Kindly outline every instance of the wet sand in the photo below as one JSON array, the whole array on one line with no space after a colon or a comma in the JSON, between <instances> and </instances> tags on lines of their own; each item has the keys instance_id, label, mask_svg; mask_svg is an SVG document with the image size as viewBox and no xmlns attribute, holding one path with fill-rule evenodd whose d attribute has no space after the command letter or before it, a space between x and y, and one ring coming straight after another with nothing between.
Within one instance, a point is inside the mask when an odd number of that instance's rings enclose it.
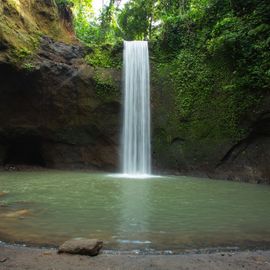
<instances>
[{"instance_id":1,"label":"wet sand","mask_svg":"<svg viewBox=\"0 0 270 270\"><path fill-rule=\"evenodd\" d=\"M250 251L228 252L221 252L209 254L193 254L171 255L146 255L124 254L108 254L104 253L94 257L74 255L57 254L56 249L43 249L0 244L0 269L3 270L88 270L141 270L139 269L164 270L168 269L173 270L237 270L241 269L252 270L270 270L270 251Z\"/></svg>"}]
</instances>

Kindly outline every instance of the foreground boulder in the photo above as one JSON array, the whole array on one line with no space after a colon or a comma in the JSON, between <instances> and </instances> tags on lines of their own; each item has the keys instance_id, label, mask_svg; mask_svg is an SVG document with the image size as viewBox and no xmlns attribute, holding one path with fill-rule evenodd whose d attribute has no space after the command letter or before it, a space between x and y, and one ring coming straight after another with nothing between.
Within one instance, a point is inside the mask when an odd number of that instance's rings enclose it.
<instances>
[{"instance_id":1,"label":"foreground boulder","mask_svg":"<svg viewBox=\"0 0 270 270\"><path fill-rule=\"evenodd\" d=\"M75 238L77 239L72 239L65 242L59 247L58 252L59 253L64 253L75 254L84 255L95 256L99 254L99 252L103 245L103 241L95 239L94 239Z\"/></svg>"}]
</instances>

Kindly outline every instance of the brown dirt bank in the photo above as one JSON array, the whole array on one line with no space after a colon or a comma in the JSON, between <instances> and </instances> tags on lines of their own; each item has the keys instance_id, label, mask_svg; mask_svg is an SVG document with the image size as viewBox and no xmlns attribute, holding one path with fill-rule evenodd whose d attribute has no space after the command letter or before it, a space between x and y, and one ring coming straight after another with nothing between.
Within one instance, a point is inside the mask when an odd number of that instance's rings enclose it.
<instances>
[{"instance_id":1,"label":"brown dirt bank","mask_svg":"<svg viewBox=\"0 0 270 270\"><path fill-rule=\"evenodd\" d=\"M124 269L154 269L152 270L160 269L164 270L167 269L190 270L194 269L203 270L231 270L235 269L262 270L270 270L270 251L246 251L229 253L199 254L167 255L144 255L122 254L102 254L96 257L79 256L69 255L58 255L55 249L42 249L5 245L0 245L0 270L29 270L33 269L38 270L71 270L76 269L80 270L85 269L103 269L110 270L115 269L119 270Z\"/></svg>"}]
</instances>

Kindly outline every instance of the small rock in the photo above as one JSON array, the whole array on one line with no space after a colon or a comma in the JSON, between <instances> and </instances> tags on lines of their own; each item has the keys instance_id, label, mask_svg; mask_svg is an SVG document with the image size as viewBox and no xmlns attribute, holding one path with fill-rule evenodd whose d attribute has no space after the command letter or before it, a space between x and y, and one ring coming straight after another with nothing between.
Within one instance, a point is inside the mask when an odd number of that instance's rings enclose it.
<instances>
[{"instance_id":1,"label":"small rock","mask_svg":"<svg viewBox=\"0 0 270 270\"><path fill-rule=\"evenodd\" d=\"M9 259L6 257L5 258L1 258L0 261L0 263L3 263Z\"/></svg>"},{"instance_id":2,"label":"small rock","mask_svg":"<svg viewBox=\"0 0 270 270\"><path fill-rule=\"evenodd\" d=\"M256 261L264 261L264 258L261 256L253 256L252 259Z\"/></svg>"},{"instance_id":3,"label":"small rock","mask_svg":"<svg viewBox=\"0 0 270 270\"><path fill-rule=\"evenodd\" d=\"M0 190L0 197L4 196L8 194L7 192L1 192Z\"/></svg>"},{"instance_id":4,"label":"small rock","mask_svg":"<svg viewBox=\"0 0 270 270\"><path fill-rule=\"evenodd\" d=\"M5 166L5 170L10 171L15 171L18 169L14 166L16 165L9 164Z\"/></svg>"},{"instance_id":5,"label":"small rock","mask_svg":"<svg viewBox=\"0 0 270 270\"><path fill-rule=\"evenodd\" d=\"M95 256L99 254L99 252L103 245L103 241L95 239L75 238L76 239L72 239L65 242L59 247L58 252L59 253L64 253L75 254L84 255Z\"/></svg>"},{"instance_id":6,"label":"small rock","mask_svg":"<svg viewBox=\"0 0 270 270\"><path fill-rule=\"evenodd\" d=\"M52 252L44 252L41 254L48 256L52 255Z\"/></svg>"},{"instance_id":7,"label":"small rock","mask_svg":"<svg viewBox=\"0 0 270 270\"><path fill-rule=\"evenodd\" d=\"M3 216L9 218L19 218L30 215L31 213L30 211L26 209L22 209L22 210L15 211L13 212L9 212L2 215Z\"/></svg>"}]
</instances>

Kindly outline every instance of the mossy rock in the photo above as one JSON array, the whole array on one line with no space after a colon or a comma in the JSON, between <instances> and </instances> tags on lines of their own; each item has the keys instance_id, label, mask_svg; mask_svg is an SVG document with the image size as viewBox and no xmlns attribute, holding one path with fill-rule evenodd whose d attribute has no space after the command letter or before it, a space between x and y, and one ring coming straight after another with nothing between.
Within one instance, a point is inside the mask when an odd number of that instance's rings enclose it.
<instances>
[{"instance_id":1,"label":"mossy rock","mask_svg":"<svg viewBox=\"0 0 270 270\"><path fill-rule=\"evenodd\" d=\"M122 51L120 52L117 47L110 45L103 44L103 45L92 46L87 48L88 53L87 53L85 57L85 61L90 65L94 67L103 68L115 68L120 69L122 66Z\"/></svg>"},{"instance_id":2,"label":"mossy rock","mask_svg":"<svg viewBox=\"0 0 270 270\"><path fill-rule=\"evenodd\" d=\"M119 100L121 95L120 91L119 78L119 73L112 69L96 68L94 76L95 85L95 89L97 97L101 100L108 102L108 101Z\"/></svg>"},{"instance_id":3,"label":"mossy rock","mask_svg":"<svg viewBox=\"0 0 270 270\"><path fill-rule=\"evenodd\" d=\"M50 36L56 40L60 40L69 43L74 42L74 38L61 23L61 19L59 16L57 7L54 1L44 1L38 0L34 1L22 0L15 1L11 0L5 0L0 6L0 47L5 48L0 53L0 60L9 59L10 62L19 62L19 65L25 59L34 54L39 47L40 43L40 37L44 35Z\"/></svg>"}]
</instances>

